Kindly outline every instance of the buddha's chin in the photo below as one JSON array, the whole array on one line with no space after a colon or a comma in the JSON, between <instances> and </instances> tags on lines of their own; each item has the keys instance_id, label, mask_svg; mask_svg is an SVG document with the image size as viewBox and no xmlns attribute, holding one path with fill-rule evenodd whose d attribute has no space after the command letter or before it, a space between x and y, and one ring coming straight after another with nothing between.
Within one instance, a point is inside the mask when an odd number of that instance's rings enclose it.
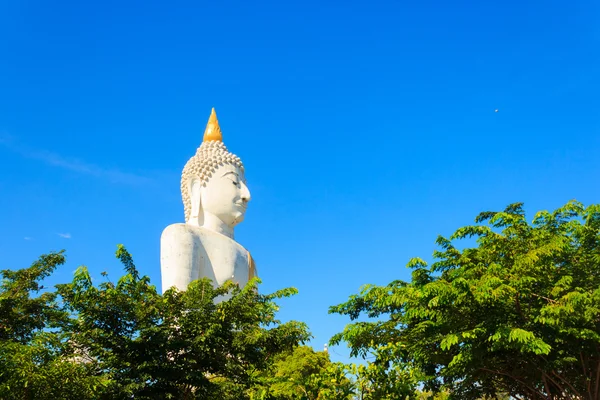
<instances>
[{"instance_id":1,"label":"buddha's chin","mask_svg":"<svg viewBox=\"0 0 600 400\"><path fill-rule=\"evenodd\" d=\"M237 225L238 224L244 220L244 213L240 212L237 212L233 214L233 226Z\"/></svg>"}]
</instances>

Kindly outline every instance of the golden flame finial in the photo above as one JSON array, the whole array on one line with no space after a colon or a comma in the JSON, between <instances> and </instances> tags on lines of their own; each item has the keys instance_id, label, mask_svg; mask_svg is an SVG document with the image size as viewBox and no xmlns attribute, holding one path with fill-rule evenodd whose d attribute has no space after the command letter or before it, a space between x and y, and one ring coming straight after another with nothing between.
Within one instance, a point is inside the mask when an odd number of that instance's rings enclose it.
<instances>
[{"instance_id":1,"label":"golden flame finial","mask_svg":"<svg viewBox=\"0 0 600 400\"><path fill-rule=\"evenodd\" d=\"M205 130L203 140L204 142L211 141L222 141L222 133L218 121L214 107L213 107Z\"/></svg>"}]
</instances>

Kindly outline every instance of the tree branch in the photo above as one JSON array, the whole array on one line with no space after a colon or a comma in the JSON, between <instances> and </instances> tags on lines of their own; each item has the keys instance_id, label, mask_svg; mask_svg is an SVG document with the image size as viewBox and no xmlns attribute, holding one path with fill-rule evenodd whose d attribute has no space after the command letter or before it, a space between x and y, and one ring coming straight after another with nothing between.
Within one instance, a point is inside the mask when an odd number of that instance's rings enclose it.
<instances>
[{"instance_id":1,"label":"tree branch","mask_svg":"<svg viewBox=\"0 0 600 400\"><path fill-rule=\"evenodd\" d=\"M582 398L581 394L565 379L559 375L554 371L551 371L551 373L561 380L572 390L574 395L579 396L577 397Z\"/></svg>"},{"instance_id":2,"label":"tree branch","mask_svg":"<svg viewBox=\"0 0 600 400\"><path fill-rule=\"evenodd\" d=\"M520 294L518 293L516 293L515 297L515 301L518 314L520 315L523 320L523 321L527 322L528 321L527 317L523 314L520 302Z\"/></svg>"},{"instance_id":3,"label":"tree branch","mask_svg":"<svg viewBox=\"0 0 600 400\"><path fill-rule=\"evenodd\" d=\"M595 389L594 399L592 400L597 400L599 397L600 377L600 359L599 357L596 374Z\"/></svg>"},{"instance_id":4,"label":"tree branch","mask_svg":"<svg viewBox=\"0 0 600 400\"><path fill-rule=\"evenodd\" d=\"M554 304L558 303L558 301L551 299L547 297L543 296L533 293L530 294L532 295L539 298L543 299L549 302Z\"/></svg>"},{"instance_id":5,"label":"tree branch","mask_svg":"<svg viewBox=\"0 0 600 400\"><path fill-rule=\"evenodd\" d=\"M583 356L583 354L580 350L579 356L580 354L580 359L583 371L583 373L587 382L586 387L587 385L587 390L590 400L594 400L593 399L591 391L591 385L592 381L591 376L588 377L587 371Z\"/></svg>"},{"instance_id":6,"label":"tree branch","mask_svg":"<svg viewBox=\"0 0 600 400\"><path fill-rule=\"evenodd\" d=\"M547 376L558 389L559 390L561 394L563 394L565 393L565 389L557 382L550 376L543 372L542 371L543 375Z\"/></svg>"},{"instance_id":7,"label":"tree branch","mask_svg":"<svg viewBox=\"0 0 600 400\"><path fill-rule=\"evenodd\" d=\"M481 370L489 372L506 376L514 380L519 383L524 387L528 389L532 394L536 394L543 399L545 397L543 393L536 389L528 385L528 384L514 376L510 374L501 371L486 369L488 368L478 368Z\"/></svg>"},{"instance_id":8,"label":"tree branch","mask_svg":"<svg viewBox=\"0 0 600 400\"><path fill-rule=\"evenodd\" d=\"M547 374L543 373L542 374L542 378L546 392L547 396L547 398L551 400L552 398L550 387L546 378Z\"/></svg>"}]
</instances>

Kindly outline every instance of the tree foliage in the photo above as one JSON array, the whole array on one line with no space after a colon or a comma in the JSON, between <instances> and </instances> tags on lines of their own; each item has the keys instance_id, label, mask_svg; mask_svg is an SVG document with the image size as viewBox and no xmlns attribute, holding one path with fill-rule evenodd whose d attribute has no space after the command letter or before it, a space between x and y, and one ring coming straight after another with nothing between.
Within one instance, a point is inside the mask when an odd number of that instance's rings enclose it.
<instances>
[{"instance_id":1,"label":"tree foliage","mask_svg":"<svg viewBox=\"0 0 600 400\"><path fill-rule=\"evenodd\" d=\"M435 262L429 266L422 259L412 259L408 265L412 270L412 282L395 281L385 286L368 285L346 302L330 308L330 312L348 315L353 321L364 315L373 319L354 322L332 338L332 345L346 340L354 355L375 357L373 363L391 371L397 368L408 368L426 389L436 393L447 391L452 398L467 399L505 395L530 399L600 399L600 205L585 206L573 201L553 212L542 211L536 214L531 224L527 222L522 204L509 205L503 212L483 212L476 219L476 224L458 229L450 238L438 237L439 250L434 252ZM476 246L460 249L455 241L476 237Z\"/></svg>"},{"instance_id":2,"label":"tree foliage","mask_svg":"<svg viewBox=\"0 0 600 400\"><path fill-rule=\"evenodd\" d=\"M102 386L105 378L94 375L84 364L65 362L73 354L66 341L67 333L62 330L69 318L68 313L59 305L56 292L45 291L36 297L44 288L41 281L52 273L57 267L65 262L64 254L60 252L42 256L28 268L15 271L7 270L0 271L2 282L0 286L0 399L28 399L91 398L94 391Z\"/></svg>"},{"instance_id":3,"label":"tree foliage","mask_svg":"<svg viewBox=\"0 0 600 400\"><path fill-rule=\"evenodd\" d=\"M250 392L252 399L269 400L339 400L350 399L354 391L354 385L346 375L346 366L340 363L331 363L328 352L316 352L309 346L300 346L289 352L279 354L275 358L271 368L262 372Z\"/></svg>"},{"instance_id":4,"label":"tree foliage","mask_svg":"<svg viewBox=\"0 0 600 400\"><path fill-rule=\"evenodd\" d=\"M364 400L404 400L415 396L418 392L417 387L418 381L414 375L414 371L404 365L396 363L382 362L380 359L373 362L367 362L363 364L352 364L348 366L348 371L355 383L355 394L357 399Z\"/></svg>"},{"instance_id":5,"label":"tree foliage","mask_svg":"<svg viewBox=\"0 0 600 400\"><path fill-rule=\"evenodd\" d=\"M276 318L276 300L294 294L296 289L285 289L269 295L260 294L257 289L258 278L242 288L230 282L216 289L208 279L193 282L186 291L169 290L163 295L159 294L146 276L140 276L128 252L120 245L117 254L127 273L116 282L107 279L95 286L86 267L79 267L71 283L58 285L55 291L47 291L36 297L31 296L42 289L40 281L65 261L63 253L53 253L42 257L28 269L1 272L4 279L0 291L0 398L7 399L170 399L247 399L246 391L253 385L256 374L270 366L273 358L308 340L309 335L305 325L294 321L280 323ZM229 300L215 302L223 296Z\"/></svg>"}]
</instances>

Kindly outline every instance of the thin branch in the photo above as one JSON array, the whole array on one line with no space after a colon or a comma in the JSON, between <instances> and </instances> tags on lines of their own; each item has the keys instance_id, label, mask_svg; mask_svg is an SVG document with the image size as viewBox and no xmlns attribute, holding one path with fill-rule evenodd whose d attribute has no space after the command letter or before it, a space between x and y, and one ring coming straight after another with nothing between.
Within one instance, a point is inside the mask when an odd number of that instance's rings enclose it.
<instances>
[{"instance_id":1,"label":"thin branch","mask_svg":"<svg viewBox=\"0 0 600 400\"><path fill-rule=\"evenodd\" d=\"M528 384L514 376L504 372L500 371L492 370L485 368L478 368L481 370L489 372L506 376L518 382L524 387L528 389L532 394L536 394L540 397L543 398L545 397L543 393L536 389L528 385Z\"/></svg>"},{"instance_id":2,"label":"thin branch","mask_svg":"<svg viewBox=\"0 0 600 400\"><path fill-rule=\"evenodd\" d=\"M551 299L547 297L543 296L533 293L530 294L532 295L539 298L543 299L549 302L554 304L558 303L558 301Z\"/></svg>"},{"instance_id":3,"label":"thin branch","mask_svg":"<svg viewBox=\"0 0 600 400\"><path fill-rule=\"evenodd\" d=\"M561 394L563 394L565 393L565 389L557 382L550 376L544 373L543 374L547 376L558 389Z\"/></svg>"},{"instance_id":4,"label":"thin branch","mask_svg":"<svg viewBox=\"0 0 600 400\"><path fill-rule=\"evenodd\" d=\"M574 394L580 398L582 398L581 394L572 386L570 382L569 382L565 379L553 371L550 372L565 383L570 387Z\"/></svg>"},{"instance_id":5,"label":"thin branch","mask_svg":"<svg viewBox=\"0 0 600 400\"><path fill-rule=\"evenodd\" d=\"M583 373L585 377L587 382L586 387L587 385L587 390L590 400L594 400L593 399L591 391L591 375L589 378L583 356L583 354L580 350L580 359L583 370Z\"/></svg>"},{"instance_id":6,"label":"thin branch","mask_svg":"<svg viewBox=\"0 0 600 400\"><path fill-rule=\"evenodd\" d=\"M543 373L542 374L542 378L547 395L547 398L551 400L552 398L550 387L546 378L547 374Z\"/></svg>"},{"instance_id":7,"label":"thin branch","mask_svg":"<svg viewBox=\"0 0 600 400\"><path fill-rule=\"evenodd\" d=\"M583 358L583 355L581 351L580 350L579 356L580 354L580 359L582 366L584 375L587 377L587 373L585 365Z\"/></svg>"},{"instance_id":8,"label":"thin branch","mask_svg":"<svg viewBox=\"0 0 600 400\"><path fill-rule=\"evenodd\" d=\"M599 358L598 362L596 374L595 390L594 399L592 400L598 400L599 396L600 378L600 360Z\"/></svg>"},{"instance_id":9,"label":"thin branch","mask_svg":"<svg viewBox=\"0 0 600 400\"><path fill-rule=\"evenodd\" d=\"M523 313L520 302L520 294L518 293L516 293L515 297L515 301L518 314L520 315L523 320L523 321L527 322L528 320L526 316Z\"/></svg>"}]
</instances>

